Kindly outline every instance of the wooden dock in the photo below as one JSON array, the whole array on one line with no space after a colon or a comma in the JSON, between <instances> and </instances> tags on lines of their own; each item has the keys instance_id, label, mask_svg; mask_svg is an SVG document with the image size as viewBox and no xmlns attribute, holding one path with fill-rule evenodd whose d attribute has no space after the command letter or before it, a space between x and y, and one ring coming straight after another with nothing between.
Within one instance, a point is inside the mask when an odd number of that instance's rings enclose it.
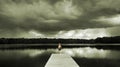
<instances>
[{"instance_id":1,"label":"wooden dock","mask_svg":"<svg viewBox=\"0 0 120 67\"><path fill-rule=\"evenodd\" d=\"M45 66L46 67L80 67L72 58L71 56L64 54L52 54Z\"/></svg>"}]
</instances>

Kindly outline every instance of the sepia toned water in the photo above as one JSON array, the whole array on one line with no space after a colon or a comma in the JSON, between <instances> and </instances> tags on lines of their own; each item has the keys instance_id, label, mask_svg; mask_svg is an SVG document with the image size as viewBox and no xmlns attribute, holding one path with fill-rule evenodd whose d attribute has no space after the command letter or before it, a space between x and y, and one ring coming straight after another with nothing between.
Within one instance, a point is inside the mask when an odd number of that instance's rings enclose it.
<instances>
[{"instance_id":1,"label":"sepia toned water","mask_svg":"<svg viewBox=\"0 0 120 67\"><path fill-rule=\"evenodd\" d=\"M118 50L108 50L93 48L89 47L85 47L83 48L80 47L76 48L64 48L60 51L57 50L59 49L48 49L50 48L46 49L20 49L16 50L18 49L10 50L0 50L0 67L44 67L48 60L51 54L56 53L60 53L70 55L77 63L80 67L120 67L120 51Z\"/></svg>"}]
</instances>

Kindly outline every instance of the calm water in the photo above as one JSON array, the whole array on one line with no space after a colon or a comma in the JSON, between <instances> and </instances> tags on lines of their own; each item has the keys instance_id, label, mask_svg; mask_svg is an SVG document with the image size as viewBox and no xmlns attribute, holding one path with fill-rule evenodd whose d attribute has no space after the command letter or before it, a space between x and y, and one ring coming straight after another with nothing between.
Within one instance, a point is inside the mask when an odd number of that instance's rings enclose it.
<instances>
[{"instance_id":1,"label":"calm water","mask_svg":"<svg viewBox=\"0 0 120 67\"><path fill-rule=\"evenodd\" d=\"M85 48L71 48L67 49L67 48L61 50L60 53L67 54L73 57L73 58L78 64L79 65L81 66L79 67L120 67L120 51L114 50L109 50L99 49L87 47L83 47ZM58 53L60 52L56 49L45 49L47 50L43 49L26 49L22 50L0 50L0 67L44 67L44 66L52 53Z\"/></svg>"}]
</instances>

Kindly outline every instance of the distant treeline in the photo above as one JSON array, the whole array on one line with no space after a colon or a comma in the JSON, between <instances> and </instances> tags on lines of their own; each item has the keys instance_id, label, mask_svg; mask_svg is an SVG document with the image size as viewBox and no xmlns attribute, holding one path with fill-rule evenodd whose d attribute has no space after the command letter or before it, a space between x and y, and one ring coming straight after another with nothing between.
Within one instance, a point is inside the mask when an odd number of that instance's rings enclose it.
<instances>
[{"instance_id":1,"label":"distant treeline","mask_svg":"<svg viewBox=\"0 0 120 67\"><path fill-rule=\"evenodd\" d=\"M81 43L85 43L85 44L89 43L87 44L101 43L107 43L105 44L109 43L107 44L112 43L120 43L120 36L115 36L117 37L107 37L92 39L88 40L84 39L56 39L52 38L54 39L44 38L34 38L28 39L30 38L0 38L0 44L44 44L57 43L62 43L66 44L71 43L69 44L77 43L75 44Z\"/></svg>"}]
</instances>

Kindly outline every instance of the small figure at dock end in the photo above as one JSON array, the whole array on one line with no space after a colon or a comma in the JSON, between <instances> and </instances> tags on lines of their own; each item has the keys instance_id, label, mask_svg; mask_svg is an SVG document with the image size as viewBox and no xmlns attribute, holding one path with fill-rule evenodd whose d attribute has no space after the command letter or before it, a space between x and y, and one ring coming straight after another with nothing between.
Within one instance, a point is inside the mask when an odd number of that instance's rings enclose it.
<instances>
[{"instance_id":1,"label":"small figure at dock end","mask_svg":"<svg viewBox=\"0 0 120 67\"><path fill-rule=\"evenodd\" d=\"M62 46L60 42L58 45L58 50L60 51L62 48Z\"/></svg>"}]
</instances>

